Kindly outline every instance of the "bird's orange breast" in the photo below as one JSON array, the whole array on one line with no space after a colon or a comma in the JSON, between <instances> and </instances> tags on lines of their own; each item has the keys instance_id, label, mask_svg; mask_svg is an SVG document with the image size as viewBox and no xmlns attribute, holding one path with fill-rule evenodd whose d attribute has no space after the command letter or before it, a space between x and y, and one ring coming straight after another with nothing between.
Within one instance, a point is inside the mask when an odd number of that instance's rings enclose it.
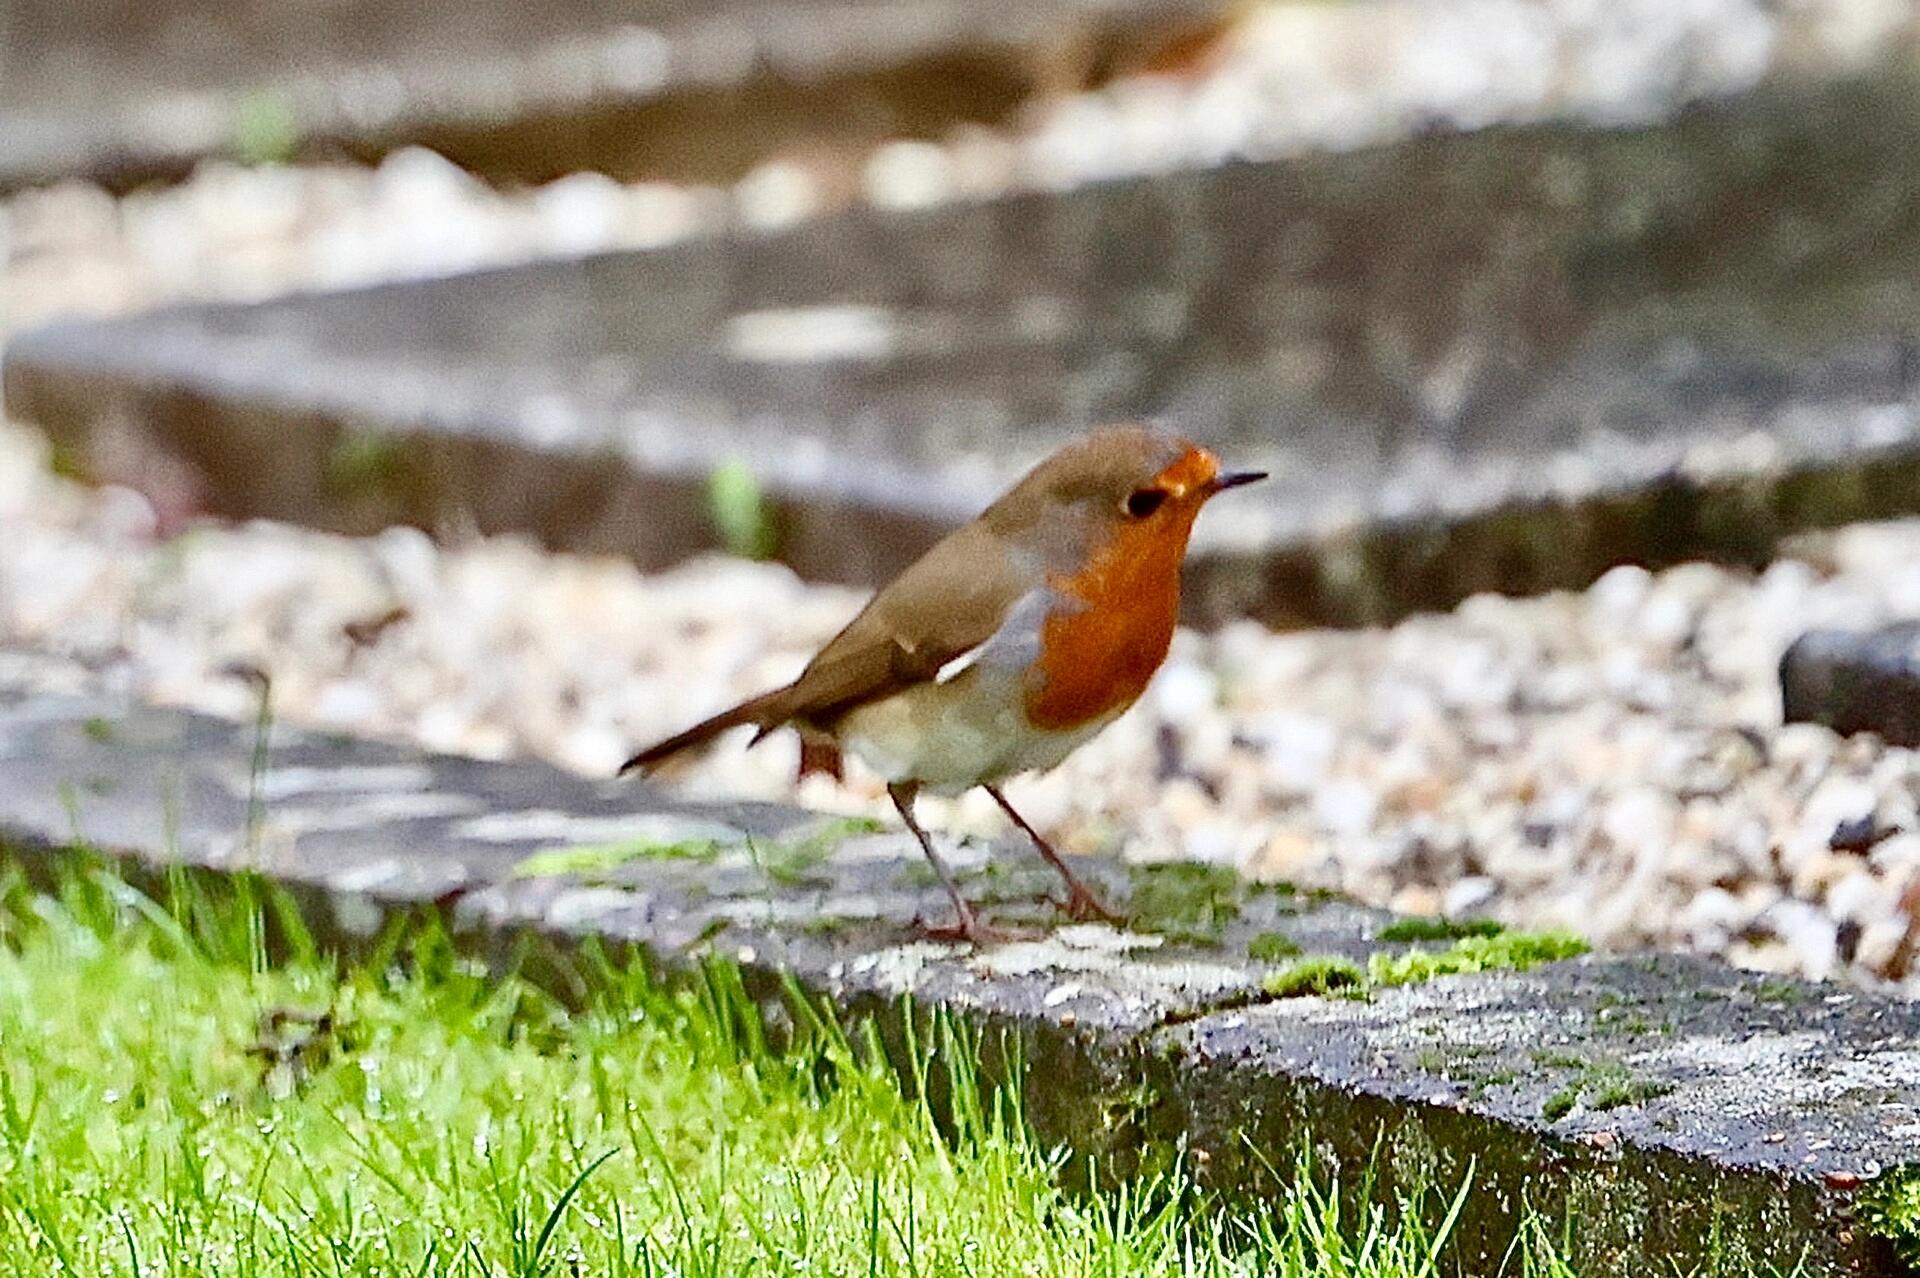
<instances>
[{"instance_id":1,"label":"bird's orange breast","mask_svg":"<svg viewBox=\"0 0 1920 1278\"><path fill-rule=\"evenodd\" d=\"M1119 528L1078 573L1055 576L1050 584L1070 601L1043 622L1037 676L1026 694L1026 714L1033 727L1054 731L1069 730L1125 709L1141 695L1168 652L1179 609L1179 573L1191 520L1190 512L1185 518Z\"/></svg>"}]
</instances>

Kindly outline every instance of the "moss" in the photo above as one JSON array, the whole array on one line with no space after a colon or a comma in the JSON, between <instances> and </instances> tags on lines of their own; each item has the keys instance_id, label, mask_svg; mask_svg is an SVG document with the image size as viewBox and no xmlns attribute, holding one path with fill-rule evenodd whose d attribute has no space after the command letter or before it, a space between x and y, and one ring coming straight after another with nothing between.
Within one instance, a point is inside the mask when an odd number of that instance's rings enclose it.
<instances>
[{"instance_id":1,"label":"moss","mask_svg":"<svg viewBox=\"0 0 1920 1278\"><path fill-rule=\"evenodd\" d=\"M1246 890L1255 895L1275 897L1285 901L1295 901L1306 904L1318 904L1349 899L1336 890L1323 887L1304 888L1288 880L1249 880L1245 882Z\"/></svg>"},{"instance_id":2,"label":"moss","mask_svg":"<svg viewBox=\"0 0 1920 1278\"><path fill-rule=\"evenodd\" d=\"M83 720L82 728L86 736L91 740L103 744L112 742L116 734L116 726L112 720L97 715Z\"/></svg>"},{"instance_id":3,"label":"moss","mask_svg":"<svg viewBox=\"0 0 1920 1278\"><path fill-rule=\"evenodd\" d=\"M786 886L819 886L825 881L813 872L828 861L844 839L878 832L885 828L879 821L866 817L833 818L816 826L798 838L773 842L764 846L750 840L749 849L756 857L761 868L773 882Z\"/></svg>"},{"instance_id":4,"label":"moss","mask_svg":"<svg viewBox=\"0 0 1920 1278\"><path fill-rule=\"evenodd\" d=\"M1365 997L1373 989L1419 983L1436 977L1491 970L1525 970L1537 964L1584 954L1588 947L1578 938L1565 933L1547 932L1539 933L1504 933L1496 937L1474 936L1461 939L1445 950L1436 952L1415 949L1399 954L1372 954L1364 968L1348 959L1319 955L1302 958L1268 975L1261 984L1274 997L1293 997L1338 991L1347 997ZM1254 949L1270 932L1249 945L1250 957L1261 958Z\"/></svg>"},{"instance_id":5,"label":"moss","mask_svg":"<svg viewBox=\"0 0 1920 1278\"><path fill-rule=\"evenodd\" d=\"M1620 1072L1619 1078L1608 1074L1589 1080L1588 1107L1597 1111L1604 1111L1631 1104L1638 1104L1665 1094L1671 1090L1671 1085L1662 1081L1629 1074L1624 1067L1617 1067Z\"/></svg>"},{"instance_id":6,"label":"moss","mask_svg":"<svg viewBox=\"0 0 1920 1278\"><path fill-rule=\"evenodd\" d=\"M1578 1103L1580 1092L1578 1083L1564 1086L1547 1097L1542 1103L1540 1112L1543 1119L1549 1122L1557 1121L1572 1111Z\"/></svg>"},{"instance_id":7,"label":"moss","mask_svg":"<svg viewBox=\"0 0 1920 1278\"><path fill-rule=\"evenodd\" d=\"M1468 936L1442 951L1410 950L1401 954L1373 954L1368 961L1369 976L1376 985L1391 986L1423 982L1435 977L1493 970L1525 970L1542 963L1575 957L1588 951L1587 943L1570 934L1558 932L1522 933L1502 933L1496 936Z\"/></svg>"},{"instance_id":8,"label":"moss","mask_svg":"<svg viewBox=\"0 0 1920 1278\"><path fill-rule=\"evenodd\" d=\"M1887 1240L1905 1265L1920 1267L1920 1166L1909 1165L1891 1169L1875 1179L1862 1191L1858 1211L1859 1217L1873 1234Z\"/></svg>"},{"instance_id":9,"label":"moss","mask_svg":"<svg viewBox=\"0 0 1920 1278\"><path fill-rule=\"evenodd\" d=\"M1249 957L1257 961L1274 962L1300 955L1302 951L1299 945L1284 933L1269 931L1255 936L1247 945Z\"/></svg>"},{"instance_id":10,"label":"moss","mask_svg":"<svg viewBox=\"0 0 1920 1278\"><path fill-rule=\"evenodd\" d=\"M1240 917L1247 884L1233 868L1185 862L1174 862L1132 867L1130 909L1134 922L1175 942L1212 943L1219 941L1227 925Z\"/></svg>"},{"instance_id":11,"label":"moss","mask_svg":"<svg viewBox=\"0 0 1920 1278\"><path fill-rule=\"evenodd\" d=\"M709 840L698 840L670 843L654 840L635 839L598 844L583 844L540 849L518 862L513 873L516 878L541 877L566 874L599 877L629 862L682 860L709 862L719 856L719 845Z\"/></svg>"},{"instance_id":12,"label":"moss","mask_svg":"<svg viewBox=\"0 0 1920 1278\"><path fill-rule=\"evenodd\" d=\"M1337 956L1318 955L1300 959L1267 975L1262 982L1263 991L1277 998L1337 995L1341 997L1364 998L1368 985L1367 974L1356 962Z\"/></svg>"},{"instance_id":13,"label":"moss","mask_svg":"<svg viewBox=\"0 0 1920 1278\"><path fill-rule=\"evenodd\" d=\"M1492 1052L1492 1048L1477 1044L1447 1043L1422 1049L1416 1057L1416 1063L1422 1071L1465 1085L1469 1098L1479 1099L1491 1088L1511 1084L1517 1080L1518 1072L1508 1067L1489 1068L1486 1059Z\"/></svg>"},{"instance_id":14,"label":"moss","mask_svg":"<svg viewBox=\"0 0 1920 1278\"><path fill-rule=\"evenodd\" d=\"M1640 1011L1627 1008L1602 1006L1593 1019L1593 1025L1597 1033L1615 1036L1639 1037L1654 1033L1669 1034L1674 1033L1674 1023L1668 1018L1656 1023Z\"/></svg>"},{"instance_id":15,"label":"moss","mask_svg":"<svg viewBox=\"0 0 1920 1278\"><path fill-rule=\"evenodd\" d=\"M1584 1069L1590 1064L1587 1058L1576 1054L1550 1050L1536 1050L1531 1055L1533 1061L1541 1066L1551 1068L1561 1068Z\"/></svg>"},{"instance_id":16,"label":"moss","mask_svg":"<svg viewBox=\"0 0 1920 1278\"><path fill-rule=\"evenodd\" d=\"M1774 979L1762 980L1755 988L1755 996L1760 1002L1794 1005L1804 1003L1813 998L1815 992L1812 987L1791 981Z\"/></svg>"},{"instance_id":17,"label":"moss","mask_svg":"<svg viewBox=\"0 0 1920 1278\"><path fill-rule=\"evenodd\" d=\"M1386 942L1411 942L1452 940L1476 937L1492 937L1500 935L1505 929L1503 925L1491 919L1468 919L1456 920L1437 917L1407 917L1395 921L1382 928L1377 938Z\"/></svg>"},{"instance_id":18,"label":"moss","mask_svg":"<svg viewBox=\"0 0 1920 1278\"><path fill-rule=\"evenodd\" d=\"M907 861L903 861L893 877L893 881L896 886L907 889L923 889L941 886L939 876L922 857Z\"/></svg>"},{"instance_id":19,"label":"moss","mask_svg":"<svg viewBox=\"0 0 1920 1278\"><path fill-rule=\"evenodd\" d=\"M840 935L871 924L873 919L833 914L821 914L799 922L798 929L803 935L824 938Z\"/></svg>"},{"instance_id":20,"label":"moss","mask_svg":"<svg viewBox=\"0 0 1920 1278\"><path fill-rule=\"evenodd\" d=\"M1581 1104L1591 1111L1601 1112L1651 1100L1672 1090L1670 1084L1635 1073L1622 1063L1608 1060L1594 1060L1571 1053L1536 1052L1533 1059L1542 1065L1575 1070L1574 1076L1542 1102L1541 1115L1549 1122L1556 1121Z\"/></svg>"}]
</instances>

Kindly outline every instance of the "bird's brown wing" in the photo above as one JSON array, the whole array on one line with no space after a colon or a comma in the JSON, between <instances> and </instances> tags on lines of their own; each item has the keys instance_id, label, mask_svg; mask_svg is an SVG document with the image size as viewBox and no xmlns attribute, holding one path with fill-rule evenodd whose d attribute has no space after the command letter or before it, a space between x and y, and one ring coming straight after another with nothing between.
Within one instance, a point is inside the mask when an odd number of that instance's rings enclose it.
<instances>
[{"instance_id":1,"label":"bird's brown wing","mask_svg":"<svg viewBox=\"0 0 1920 1278\"><path fill-rule=\"evenodd\" d=\"M852 709L916 684L933 680L945 665L991 639L1016 601L1040 582L1037 573L1020 571L998 537L976 522L942 540L872 599L864 609L816 655L782 699L783 720L799 719L825 726Z\"/></svg>"},{"instance_id":2,"label":"bird's brown wing","mask_svg":"<svg viewBox=\"0 0 1920 1278\"><path fill-rule=\"evenodd\" d=\"M871 599L864 609L826 644L792 684L748 700L635 755L620 770L645 769L733 727L752 722L761 728L756 740L792 720L825 727L852 709L935 677L942 667L991 638L1016 600L1042 581L1037 572L1016 565L1000 538L978 521L951 533Z\"/></svg>"}]
</instances>

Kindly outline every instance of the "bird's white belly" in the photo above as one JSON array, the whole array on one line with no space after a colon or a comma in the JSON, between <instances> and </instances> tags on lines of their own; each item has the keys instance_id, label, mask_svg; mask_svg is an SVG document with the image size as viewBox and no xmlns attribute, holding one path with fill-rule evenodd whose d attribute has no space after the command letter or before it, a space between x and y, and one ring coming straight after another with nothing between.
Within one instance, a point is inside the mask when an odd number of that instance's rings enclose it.
<instances>
[{"instance_id":1,"label":"bird's white belly","mask_svg":"<svg viewBox=\"0 0 1920 1278\"><path fill-rule=\"evenodd\" d=\"M1118 716L1118 711L1068 731L1035 729L1026 719L1022 681L1015 675L980 665L945 683L923 683L850 712L837 727L841 744L889 782L917 781L936 793L955 793L1023 772L1050 769Z\"/></svg>"}]
</instances>

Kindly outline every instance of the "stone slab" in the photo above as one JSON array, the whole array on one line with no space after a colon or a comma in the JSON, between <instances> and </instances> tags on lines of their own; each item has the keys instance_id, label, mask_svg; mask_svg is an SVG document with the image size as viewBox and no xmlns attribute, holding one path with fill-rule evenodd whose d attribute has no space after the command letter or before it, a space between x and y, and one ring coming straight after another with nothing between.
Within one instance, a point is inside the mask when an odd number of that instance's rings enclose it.
<instances>
[{"instance_id":1,"label":"stone slab","mask_svg":"<svg viewBox=\"0 0 1920 1278\"><path fill-rule=\"evenodd\" d=\"M1045 0L1041 3L815 0L690 4L672 0L569 0L531 5L508 0L347 0L318 7L295 0L162 0L135 6L104 0L12 0L0 13L0 188L78 175L120 187L180 174L201 156L370 158L395 145L420 142L496 180L544 181L583 169L700 181L732 181L775 150L809 143L858 147L898 136L934 136L962 121L998 121L1033 92L1050 50L1083 43L1088 55L1179 36L1218 13L1218 0Z\"/></svg>"},{"instance_id":2,"label":"stone slab","mask_svg":"<svg viewBox=\"0 0 1920 1278\"><path fill-rule=\"evenodd\" d=\"M1218 936L1169 939L1164 930L1079 926L978 952L914 938L912 919L940 904L904 834L860 832L811 814L765 805L688 805L650 786L580 779L537 764L479 762L274 727L261 754L259 727L132 705L101 695L27 691L16 660L0 702L0 839L30 856L84 843L126 858L137 875L172 865L261 870L287 886L327 943L349 947L395 912L437 903L481 952L504 953L516 931L637 943L670 968L716 955L738 961L750 987L776 1003L787 979L902 1033L900 998L972 1021L989 1044L1020 1037L1028 1112L1042 1134L1114 1171L1146 1169L1178 1155L1229 1195L1265 1194L1305 1138L1330 1165L1353 1173L1377 1153L1389 1188L1400 1177L1475 1178L1461 1237L1494 1266L1520 1203L1579 1213L1571 1241L1580 1273L1625 1274L1705 1262L1806 1262L1808 1275L1890 1272L1887 1248L1852 1215L1857 1196L1913 1159L1920 1130L1920 1009L1853 990L1751 978L1707 961L1657 956L1588 959L1377 989L1368 1001L1270 995L1248 942L1278 932L1308 951L1358 957L1408 948L1381 938L1388 916L1340 902L1243 889ZM1047 878L1026 851L970 845L958 850L972 891L1004 916L1032 907ZM1118 899L1154 874L1099 862L1088 869Z\"/></svg>"},{"instance_id":3,"label":"stone slab","mask_svg":"<svg viewBox=\"0 0 1920 1278\"><path fill-rule=\"evenodd\" d=\"M1049 447L1099 421L1156 414L1278 477L1209 513L1188 599L1197 621L1248 613L1273 623L1373 621L1473 594L1580 584L1619 561L1763 560L1787 530L1914 510L1920 503L1920 226L1904 212L1920 201L1920 81L1904 63L1844 84L1772 85L1651 129L1509 128L905 214L857 211L792 230L258 305L200 307L29 333L6 347L6 411L46 426L76 466L126 483L179 474L213 510L365 531L390 523L533 533L554 546L623 553L656 568L716 542L705 489L714 468L741 458L764 484L782 555L807 575L871 583L887 577Z\"/></svg>"}]
</instances>

